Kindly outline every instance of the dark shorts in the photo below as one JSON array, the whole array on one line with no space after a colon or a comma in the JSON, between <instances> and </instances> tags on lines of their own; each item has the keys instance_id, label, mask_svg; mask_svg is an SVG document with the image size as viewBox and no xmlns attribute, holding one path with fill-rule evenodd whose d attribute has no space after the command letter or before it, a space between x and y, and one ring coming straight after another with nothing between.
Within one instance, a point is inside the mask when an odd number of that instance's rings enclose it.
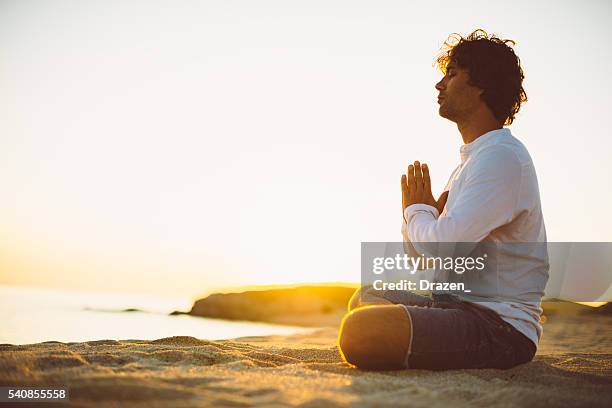
<instances>
[{"instance_id":1,"label":"dark shorts","mask_svg":"<svg viewBox=\"0 0 612 408\"><path fill-rule=\"evenodd\" d=\"M496 312L476 304L456 300L450 295L435 295L431 298L404 291L385 291L382 297L394 303L403 305L411 321L412 329L412 337L411 346L404 361L407 368L419 368L436 370L468 368L509 368L532 360L536 351L536 345L528 338L508 323L501 319Z\"/></svg>"}]
</instances>

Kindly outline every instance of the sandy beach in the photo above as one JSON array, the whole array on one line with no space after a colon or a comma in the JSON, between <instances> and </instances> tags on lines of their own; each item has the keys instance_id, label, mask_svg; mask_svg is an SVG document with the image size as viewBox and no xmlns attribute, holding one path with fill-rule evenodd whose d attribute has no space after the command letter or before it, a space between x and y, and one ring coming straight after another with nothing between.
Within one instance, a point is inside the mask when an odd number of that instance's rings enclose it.
<instances>
[{"instance_id":1,"label":"sandy beach","mask_svg":"<svg viewBox=\"0 0 612 408\"><path fill-rule=\"evenodd\" d=\"M610 406L612 399L612 319L609 315L579 316L551 315L545 325L545 333L533 362L507 370L459 370L440 372L417 370L370 372L353 368L342 362L335 344L337 332L333 327L287 336L245 337L222 341L211 341L189 337L171 337L151 341L133 340L106 340L77 343L48 342L28 345L0 345L0 384L5 385L53 385L70 387L71 406L88 407L274 407L289 406L312 407L376 407L387 406L436 407L459 406L599 407Z\"/></svg>"}]
</instances>

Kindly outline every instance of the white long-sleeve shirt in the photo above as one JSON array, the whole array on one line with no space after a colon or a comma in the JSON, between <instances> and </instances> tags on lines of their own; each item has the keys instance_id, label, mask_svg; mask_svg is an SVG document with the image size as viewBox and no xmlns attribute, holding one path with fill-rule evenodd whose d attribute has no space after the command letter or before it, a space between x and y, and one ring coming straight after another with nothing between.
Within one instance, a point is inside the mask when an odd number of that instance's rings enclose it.
<instances>
[{"instance_id":1,"label":"white long-sleeve shirt","mask_svg":"<svg viewBox=\"0 0 612 408\"><path fill-rule=\"evenodd\" d=\"M477 243L491 244L522 243L518 245L504 245L496 252L495 269L484 274L466 273L460 276L453 273L436 272L436 281L461 280L472 292L459 296L466 300L494 310L505 320L530 339L537 345L542 333L540 318L542 311L540 302L548 277L549 266L546 245L546 233L541 208L538 184L535 169L529 153L522 143L513 136L508 129L503 128L488 132L460 148L461 163L453 172L445 188L450 193L442 215L434 207L423 204L412 204L404 210L405 221L402 227L403 240L416 246L425 242L471 243L475 245L460 245L463 249L476 247Z\"/></svg>"}]
</instances>

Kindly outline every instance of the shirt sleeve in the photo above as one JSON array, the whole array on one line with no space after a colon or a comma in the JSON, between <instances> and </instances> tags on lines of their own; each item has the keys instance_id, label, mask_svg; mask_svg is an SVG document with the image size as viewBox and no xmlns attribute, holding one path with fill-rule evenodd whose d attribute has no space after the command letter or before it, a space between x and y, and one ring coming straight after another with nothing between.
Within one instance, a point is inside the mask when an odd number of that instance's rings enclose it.
<instances>
[{"instance_id":1,"label":"shirt sleeve","mask_svg":"<svg viewBox=\"0 0 612 408\"><path fill-rule=\"evenodd\" d=\"M439 216L437 209L426 204L413 204L405 209L406 228L404 238L414 242L480 242L495 229L510 222L514 218L521 187L522 166L518 158L512 150L502 146L492 146L479 153L472 166L466 169L465 179L451 205L447 207L443 215Z\"/></svg>"}]
</instances>

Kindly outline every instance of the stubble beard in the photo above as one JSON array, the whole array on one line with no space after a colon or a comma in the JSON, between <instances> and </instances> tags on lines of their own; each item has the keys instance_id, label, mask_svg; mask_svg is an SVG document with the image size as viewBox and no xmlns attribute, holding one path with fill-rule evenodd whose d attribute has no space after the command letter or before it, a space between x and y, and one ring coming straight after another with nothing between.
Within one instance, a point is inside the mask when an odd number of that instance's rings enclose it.
<instances>
[{"instance_id":1,"label":"stubble beard","mask_svg":"<svg viewBox=\"0 0 612 408\"><path fill-rule=\"evenodd\" d=\"M440 116L454 123L458 123L464 119L468 114L469 110L465 109L465 107L454 105L447 100L444 100L441 104L438 111Z\"/></svg>"},{"instance_id":2,"label":"stubble beard","mask_svg":"<svg viewBox=\"0 0 612 408\"><path fill-rule=\"evenodd\" d=\"M449 105L444 103L444 101L440 104L438 112L441 117L449 120L454 122L455 120L455 115L452 108L449 108Z\"/></svg>"}]
</instances>

